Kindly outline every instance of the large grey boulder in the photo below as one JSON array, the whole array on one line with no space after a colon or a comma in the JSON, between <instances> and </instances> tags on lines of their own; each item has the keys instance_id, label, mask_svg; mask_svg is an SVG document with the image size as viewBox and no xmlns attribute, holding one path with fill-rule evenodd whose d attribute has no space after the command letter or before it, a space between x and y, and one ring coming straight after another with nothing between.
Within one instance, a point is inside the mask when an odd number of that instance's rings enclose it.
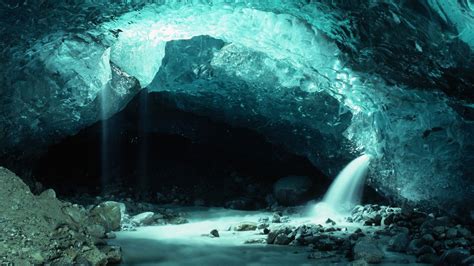
<instances>
[{"instance_id":1,"label":"large grey boulder","mask_svg":"<svg viewBox=\"0 0 474 266\"><path fill-rule=\"evenodd\" d=\"M95 207L90 211L90 219L92 223L96 223L102 225L106 232L112 231L120 229L122 213L121 210L123 204L117 202L111 201L108 201L101 203Z\"/></svg>"}]
</instances>

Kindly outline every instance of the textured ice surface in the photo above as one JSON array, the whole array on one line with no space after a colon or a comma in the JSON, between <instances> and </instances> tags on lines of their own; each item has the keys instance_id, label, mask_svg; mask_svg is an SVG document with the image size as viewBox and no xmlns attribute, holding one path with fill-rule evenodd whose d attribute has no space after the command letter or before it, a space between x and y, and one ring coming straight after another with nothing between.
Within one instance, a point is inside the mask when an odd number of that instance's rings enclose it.
<instances>
[{"instance_id":1,"label":"textured ice surface","mask_svg":"<svg viewBox=\"0 0 474 266\"><path fill-rule=\"evenodd\" d=\"M473 102L474 97L473 22L473 1L321 1L309 4L305 1L193 1L187 4L180 1L164 1L153 5L146 1L127 1L119 4L114 1L19 1L0 2L1 27L0 58L2 62L0 97L0 153L33 152L100 119L104 112L106 117L120 110L139 89L149 85L154 90L172 91L182 109L204 114L238 125L255 128L270 139L308 157L327 174L333 176L356 154L364 151L374 156L370 181L383 192L396 198L447 205L454 199L473 199Z\"/></svg>"}]
</instances>

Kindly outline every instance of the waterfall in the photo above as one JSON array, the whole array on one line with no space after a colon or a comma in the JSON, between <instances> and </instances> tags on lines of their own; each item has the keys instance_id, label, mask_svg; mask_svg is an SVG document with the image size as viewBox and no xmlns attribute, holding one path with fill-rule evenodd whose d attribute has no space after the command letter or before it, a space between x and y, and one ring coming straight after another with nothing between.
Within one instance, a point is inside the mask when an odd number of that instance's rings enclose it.
<instances>
[{"instance_id":1,"label":"waterfall","mask_svg":"<svg viewBox=\"0 0 474 266\"><path fill-rule=\"evenodd\" d=\"M326 193L322 202L317 204L315 210L316 216L322 219L330 218L334 219L344 213L349 211L352 207L360 202L362 194L363 186L365 182L365 178L367 174L371 156L367 155L362 155L350 162L337 176Z\"/></svg>"}]
</instances>

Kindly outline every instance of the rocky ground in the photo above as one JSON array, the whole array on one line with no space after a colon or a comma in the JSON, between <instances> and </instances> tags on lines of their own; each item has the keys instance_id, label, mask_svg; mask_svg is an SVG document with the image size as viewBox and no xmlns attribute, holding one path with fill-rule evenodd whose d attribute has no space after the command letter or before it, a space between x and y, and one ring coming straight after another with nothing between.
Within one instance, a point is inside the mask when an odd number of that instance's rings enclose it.
<instances>
[{"instance_id":1,"label":"rocky ground","mask_svg":"<svg viewBox=\"0 0 474 266\"><path fill-rule=\"evenodd\" d=\"M271 210L270 214L251 221L242 221L229 227L226 231L234 232L230 236L245 233L244 245L287 245L295 247L304 247L308 254L307 258L317 263L351 263L355 265L382 263L411 264L416 263L443 265L474 265L474 228L453 218L439 214L421 212L412 208L400 208L375 205L356 206L344 220L328 219L319 224L307 219L300 220L304 212L302 207L286 207L273 203L262 214ZM69 199L76 204L57 199L54 190L48 189L36 196L15 174L4 168L0 169L0 263L17 265L50 263L54 265L78 264L83 265L102 265L118 263L123 259L120 247L109 245L108 241L116 237L115 231L132 231L141 226L179 225L187 223L186 214L156 204L140 202L121 194L108 193L107 196L95 197L84 195ZM198 233L207 238L216 238L230 234L216 229Z\"/></svg>"},{"instance_id":2,"label":"rocky ground","mask_svg":"<svg viewBox=\"0 0 474 266\"><path fill-rule=\"evenodd\" d=\"M328 218L325 224L305 224L297 226L279 222L279 213L274 214L272 218L263 218L255 228L262 228L262 233L267 235L266 244L308 246L311 252L309 258L320 260L324 259L329 263L335 263L341 261L341 256L358 265L387 262L405 264L411 263L410 257L416 257L416 262L420 263L440 265L474 265L474 239L472 226L461 225L454 219L444 216L438 216L407 208L397 208L375 205L356 206L350 216L340 225Z\"/></svg>"},{"instance_id":3,"label":"rocky ground","mask_svg":"<svg viewBox=\"0 0 474 266\"><path fill-rule=\"evenodd\" d=\"M13 173L4 168L0 167L0 264L24 265L49 263L53 265L102 265L118 263L121 261L121 251L120 247L108 245L107 240L116 237L113 231L124 230L132 230L135 226L155 224L178 223L187 222L180 215L166 209L157 209L145 204L127 204L134 206L133 211L149 210L136 216L130 216L126 211L126 204L113 201L105 201L98 203L84 206L63 201L56 198L56 193L51 189L46 190L38 195L34 195L23 181ZM150 212L151 208L154 212Z\"/></svg>"}]
</instances>

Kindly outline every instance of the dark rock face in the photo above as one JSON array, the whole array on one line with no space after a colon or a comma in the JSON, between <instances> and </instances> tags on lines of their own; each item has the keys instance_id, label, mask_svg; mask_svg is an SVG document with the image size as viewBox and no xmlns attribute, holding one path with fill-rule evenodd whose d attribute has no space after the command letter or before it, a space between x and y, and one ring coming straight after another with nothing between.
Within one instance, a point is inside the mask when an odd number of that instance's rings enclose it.
<instances>
[{"instance_id":1,"label":"dark rock face","mask_svg":"<svg viewBox=\"0 0 474 266\"><path fill-rule=\"evenodd\" d=\"M468 1L302 1L285 2L251 1L244 5L230 3L223 9L220 3L190 5L183 3L161 5L138 1L123 3L108 1L99 4L92 1L68 2L14 0L7 3L1 11L2 35L5 41L0 44L0 60L5 63L0 77L3 85L0 90L0 146L2 162L14 165L17 160L44 151L48 145L118 111L143 87L169 91L181 109L223 120L234 125L253 128L273 142L282 144L291 151L306 156L328 176L332 176L355 155L364 152L374 155L370 183L383 194L400 202L406 200L422 206L439 206L460 214L472 211L474 161L473 92L474 78L472 4ZM195 37L209 34L212 38Z\"/></svg>"},{"instance_id":2,"label":"dark rock face","mask_svg":"<svg viewBox=\"0 0 474 266\"><path fill-rule=\"evenodd\" d=\"M307 198L309 193L312 189L313 183L310 177L304 176L288 176L280 179L274 184L273 188L273 192L276 199L278 203L285 205L295 205L304 202Z\"/></svg>"}]
</instances>

